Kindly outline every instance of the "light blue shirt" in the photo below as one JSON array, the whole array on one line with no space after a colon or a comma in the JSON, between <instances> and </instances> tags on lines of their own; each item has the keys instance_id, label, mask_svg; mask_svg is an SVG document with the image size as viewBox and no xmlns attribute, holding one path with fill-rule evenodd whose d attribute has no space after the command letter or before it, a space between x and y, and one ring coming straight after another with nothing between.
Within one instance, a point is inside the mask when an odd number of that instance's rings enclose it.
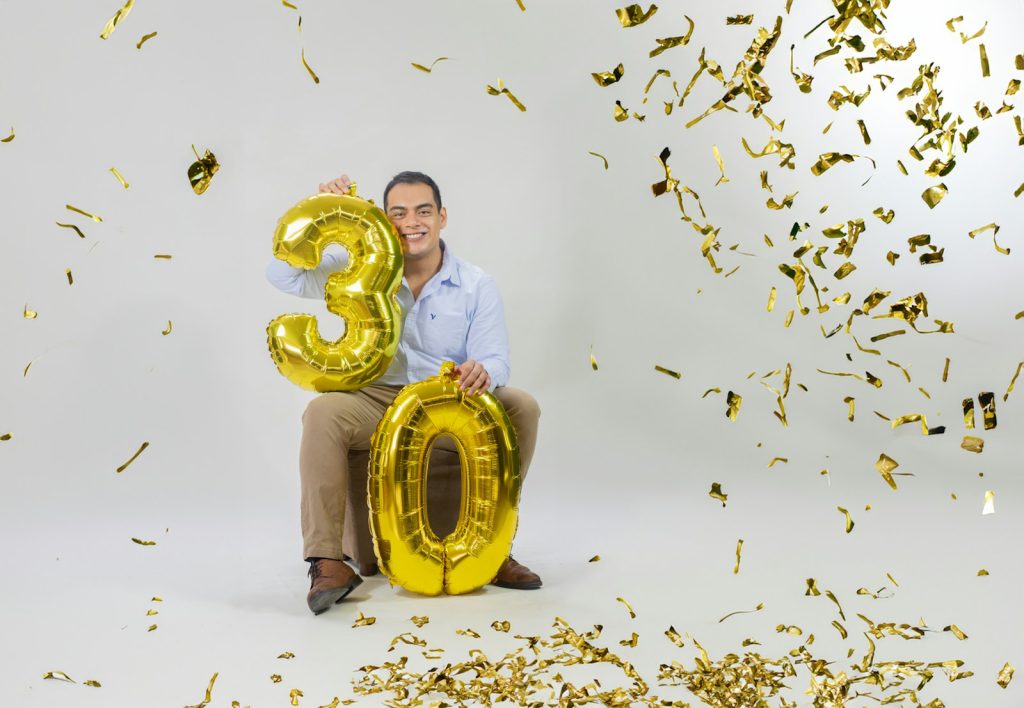
<instances>
[{"instance_id":1,"label":"light blue shirt","mask_svg":"<svg viewBox=\"0 0 1024 708\"><path fill-rule=\"evenodd\" d=\"M387 371L375 383L405 385L438 375L443 361L454 361L457 365L472 358L482 364L492 379L489 390L508 384L510 374L509 347L502 300L493 278L476 266L457 258L442 239L442 267L424 286L416 300L404 276L398 295L404 320L398 351ZM342 270L347 263L347 252L324 253L319 266L313 269L296 268L274 257L266 269L267 280L281 291L306 298L322 299L329 274Z\"/></svg>"}]
</instances>

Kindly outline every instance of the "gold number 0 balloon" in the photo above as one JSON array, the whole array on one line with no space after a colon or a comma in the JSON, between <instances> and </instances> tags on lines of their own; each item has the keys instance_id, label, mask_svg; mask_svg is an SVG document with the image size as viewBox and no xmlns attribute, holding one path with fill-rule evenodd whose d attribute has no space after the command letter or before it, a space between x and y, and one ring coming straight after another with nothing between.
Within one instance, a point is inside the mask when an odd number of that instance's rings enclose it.
<instances>
[{"instance_id":1,"label":"gold number 0 balloon","mask_svg":"<svg viewBox=\"0 0 1024 708\"><path fill-rule=\"evenodd\" d=\"M477 396L464 394L457 386L453 362L445 362L440 376L404 387L382 418L372 438L369 484L369 500L371 529L380 570L394 583L414 592L431 595L467 593L490 582L508 555L517 526L517 505L521 486L519 450L513 426L501 404L490 392ZM431 531L425 505L427 462L432 444L444 433L454 438L461 457L462 493L459 521L450 536L440 539Z\"/></svg>"},{"instance_id":2,"label":"gold number 0 balloon","mask_svg":"<svg viewBox=\"0 0 1024 708\"><path fill-rule=\"evenodd\" d=\"M331 342L320 337L315 316L303 314L285 314L271 321L267 329L269 350L281 374L303 388L322 392L352 390L369 384L385 372L396 353L400 337L401 319L397 293L401 284L403 260L400 242L394 228L383 212L372 204L353 195L320 194L302 200L279 218L273 241L274 256L296 267L313 268L320 263L324 247L335 242L347 248L349 259L346 269L330 275L325 288L325 301L329 311L344 318L346 330L341 339Z\"/></svg>"}]
</instances>

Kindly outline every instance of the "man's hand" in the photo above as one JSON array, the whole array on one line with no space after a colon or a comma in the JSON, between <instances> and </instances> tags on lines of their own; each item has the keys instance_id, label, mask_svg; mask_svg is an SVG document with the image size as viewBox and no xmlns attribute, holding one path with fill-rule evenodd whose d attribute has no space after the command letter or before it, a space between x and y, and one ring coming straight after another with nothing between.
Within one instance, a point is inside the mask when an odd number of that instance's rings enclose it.
<instances>
[{"instance_id":1,"label":"man's hand","mask_svg":"<svg viewBox=\"0 0 1024 708\"><path fill-rule=\"evenodd\" d=\"M331 193L340 195L347 194L353 182L346 174L342 176L319 185L319 193Z\"/></svg>"},{"instance_id":2,"label":"man's hand","mask_svg":"<svg viewBox=\"0 0 1024 708\"><path fill-rule=\"evenodd\" d=\"M482 364L474 360L467 360L455 368L459 375L458 384L460 389L472 395L477 395L489 389L492 379Z\"/></svg>"}]
</instances>

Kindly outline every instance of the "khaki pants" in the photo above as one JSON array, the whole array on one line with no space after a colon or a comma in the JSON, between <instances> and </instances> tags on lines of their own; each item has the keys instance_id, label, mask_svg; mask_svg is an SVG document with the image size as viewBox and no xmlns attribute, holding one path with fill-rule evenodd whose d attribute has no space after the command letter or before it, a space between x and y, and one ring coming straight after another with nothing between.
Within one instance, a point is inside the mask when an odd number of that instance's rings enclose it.
<instances>
[{"instance_id":1,"label":"khaki pants","mask_svg":"<svg viewBox=\"0 0 1024 708\"><path fill-rule=\"evenodd\" d=\"M323 393L310 402L303 415L303 431L300 449L301 511L304 559L318 557L341 559L345 506L349 488L348 455L350 450L369 450L370 439L379 421L402 387L373 384L357 391ZM512 387L497 387L493 393L505 409L515 429L520 450L521 474L524 480L535 449L540 409L535 399L527 392Z\"/></svg>"}]
</instances>

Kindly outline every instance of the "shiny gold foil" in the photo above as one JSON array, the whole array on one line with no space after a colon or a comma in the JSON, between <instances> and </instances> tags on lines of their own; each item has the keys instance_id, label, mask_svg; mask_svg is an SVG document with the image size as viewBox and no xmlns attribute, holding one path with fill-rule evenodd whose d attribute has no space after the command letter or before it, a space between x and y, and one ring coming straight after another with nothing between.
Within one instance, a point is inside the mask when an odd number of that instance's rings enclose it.
<instances>
[{"instance_id":1,"label":"shiny gold foil","mask_svg":"<svg viewBox=\"0 0 1024 708\"><path fill-rule=\"evenodd\" d=\"M124 189L129 189L130 185L114 166L108 169L115 177L117 179Z\"/></svg>"},{"instance_id":2,"label":"shiny gold foil","mask_svg":"<svg viewBox=\"0 0 1024 708\"><path fill-rule=\"evenodd\" d=\"M984 503L982 515L995 514L994 504L995 492L991 490L986 490L984 497Z\"/></svg>"},{"instance_id":3,"label":"shiny gold foil","mask_svg":"<svg viewBox=\"0 0 1024 708\"><path fill-rule=\"evenodd\" d=\"M741 556L741 552L743 544L743 539L738 539L735 554L736 560L733 571L733 575L738 574L740 568Z\"/></svg>"},{"instance_id":4,"label":"shiny gold foil","mask_svg":"<svg viewBox=\"0 0 1024 708\"><path fill-rule=\"evenodd\" d=\"M666 368L659 365L654 365L654 370L663 373L676 379L681 379L681 373Z\"/></svg>"},{"instance_id":5,"label":"shiny gold foil","mask_svg":"<svg viewBox=\"0 0 1024 708\"><path fill-rule=\"evenodd\" d=\"M170 334L172 330L172 323L169 319L168 322L167 327L160 333L165 336Z\"/></svg>"},{"instance_id":6,"label":"shiny gold foil","mask_svg":"<svg viewBox=\"0 0 1024 708\"><path fill-rule=\"evenodd\" d=\"M149 442L145 441L131 458L124 463L116 469L116 473L120 473L126 469L135 459L139 457L144 450L149 446Z\"/></svg>"},{"instance_id":7,"label":"shiny gold foil","mask_svg":"<svg viewBox=\"0 0 1024 708\"><path fill-rule=\"evenodd\" d=\"M837 510L844 515L845 521L845 531L847 534L851 532L855 525L852 519L848 510L842 507L837 507Z\"/></svg>"},{"instance_id":8,"label":"shiny gold foil","mask_svg":"<svg viewBox=\"0 0 1024 708\"><path fill-rule=\"evenodd\" d=\"M143 44L153 37L157 36L158 33L156 31L148 33L142 36L136 45L137 49L141 50Z\"/></svg>"},{"instance_id":9,"label":"shiny gold foil","mask_svg":"<svg viewBox=\"0 0 1024 708\"><path fill-rule=\"evenodd\" d=\"M314 82L315 84L319 84L320 80L318 76L311 67L307 61L304 56L304 48L301 48L300 55L301 61L303 65Z\"/></svg>"},{"instance_id":10,"label":"shiny gold foil","mask_svg":"<svg viewBox=\"0 0 1024 708\"><path fill-rule=\"evenodd\" d=\"M588 154L592 155L601 159L603 162L604 169L607 170L609 166L609 163L606 157L598 153L589 150Z\"/></svg>"},{"instance_id":11,"label":"shiny gold foil","mask_svg":"<svg viewBox=\"0 0 1024 708\"><path fill-rule=\"evenodd\" d=\"M429 66L425 66L417 63L411 63L411 66L416 69L426 73L431 73L434 68L439 62L449 60L449 57L444 56L440 56L435 59Z\"/></svg>"},{"instance_id":12,"label":"shiny gold foil","mask_svg":"<svg viewBox=\"0 0 1024 708\"><path fill-rule=\"evenodd\" d=\"M742 396L731 391L728 391L726 400L727 404L727 409L726 416L731 421L735 421L742 403Z\"/></svg>"},{"instance_id":13,"label":"shiny gold foil","mask_svg":"<svg viewBox=\"0 0 1024 708\"><path fill-rule=\"evenodd\" d=\"M614 10L623 28L628 28L640 25L652 17L658 11L658 6L652 3L646 12L639 4L632 4L622 8Z\"/></svg>"},{"instance_id":14,"label":"shiny gold foil","mask_svg":"<svg viewBox=\"0 0 1024 708\"><path fill-rule=\"evenodd\" d=\"M897 490L897 485L895 480L892 475L892 471L898 467L899 463L882 452L875 464L876 469L887 483L893 490ZM892 427L896 427L895 421Z\"/></svg>"},{"instance_id":15,"label":"shiny gold foil","mask_svg":"<svg viewBox=\"0 0 1024 708\"><path fill-rule=\"evenodd\" d=\"M364 616L362 612L359 612L358 616L352 626L352 628L362 627L367 626L373 625L376 621L376 617L368 617Z\"/></svg>"},{"instance_id":16,"label":"shiny gold foil","mask_svg":"<svg viewBox=\"0 0 1024 708\"><path fill-rule=\"evenodd\" d=\"M602 87L606 87L620 81L624 74L624 65L620 62L611 72L602 72L592 73L591 75L597 84Z\"/></svg>"},{"instance_id":17,"label":"shiny gold foil","mask_svg":"<svg viewBox=\"0 0 1024 708\"><path fill-rule=\"evenodd\" d=\"M939 183L941 184L927 188L921 195L923 200L930 208L934 208L948 193L948 189L945 184Z\"/></svg>"},{"instance_id":18,"label":"shiny gold foil","mask_svg":"<svg viewBox=\"0 0 1024 708\"><path fill-rule=\"evenodd\" d=\"M62 671L48 671L43 674L42 679L53 679L60 680L72 683L77 683L68 675Z\"/></svg>"},{"instance_id":19,"label":"shiny gold foil","mask_svg":"<svg viewBox=\"0 0 1024 708\"><path fill-rule=\"evenodd\" d=\"M728 495L722 491L721 483L715 482L711 484L711 489L708 494L712 498L721 502L724 509L728 498Z\"/></svg>"},{"instance_id":20,"label":"shiny gold foil","mask_svg":"<svg viewBox=\"0 0 1024 708\"><path fill-rule=\"evenodd\" d=\"M739 14L737 15L726 17L726 25L751 25L753 22L753 14L745 15Z\"/></svg>"},{"instance_id":21,"label":"shiny gold foil","mask_svg":"<svg viewBox=\"0 0 1024 708\"><path fill-rule=\"evenodd\" d=\"M649 58L653 58L659 55L665 51L672 48L685 45L689 42L694 30L694 23L692 19L684 15L690 26L685 35L662 38L656 38L655 40L658 46L653 49L649 52Z\"/></svg>"},{"instance_id":22,"label":"shiny gold foil","mask_svg":"<svg viewBox=\"0 0 1024 708\"><path fill-rule=\"evenodd\" d=\"M127 0L123 6L119 8L106 24L99 37L105 40L113 33L117 26L130 12L134 4L134 0Z\"/></svg>"},{"instance_id":23,"label":"shiny gold foil","mask_svg":"<svg viewBox=\"0 0 1024 708\"><path fill-rule=\"evenodd\" d=\"M1007 688L1013 677L1015 669L1009 662L1006 662L999 672L996 681L999 686L1004 689Z\"/></svg>"},{"instance_id":24,"label":"shiny gold foil","mask_svg":"<svg viewBox=\"0 0 1024 708\"><path fill-rule=\"evenodd\" d=\"M16 134L13 125L9 135L3 138L0 138L0 143L11 143L14 139Z\"/></svg>"},{"instance_id":25,"label":"shiny gold foil","mask_svg":"<svg viewBox=\"0 0 1024 708\"><path fill-rule=\"evenodd\" d=\"M192 148L197 160L192 163L188 169L188 175L191 187L196 194L200 195L204 193L208 187L215 173L219 170L220 166L215 156L210 150L206 150L204 155L200 157L193 144Z\"/></svg>"},{"instance_id":26,"label":"shiny gold foil","mask_svg":"<svg viewBox=\"0 0 1024 708\"><path fill-rule=\"evenodd\" d=\"M765 606L763 602L761 602L751 610L735 611L727 614L719 619L717 623L722 623L727 619L733 616L742 614L753 613L763 610L764 606Z\"/></svg>"},{"instance_id":27,"label":"shiny gold foil","mask_svg":"<svg viewBox=\"0 0 1024 708\"><path fill-rule=\"evenodd\" d=\"M964 436L963 440L961 444L961 448L967 451L975 453L982 453L984 446L984 440L981 438L973 436Z\"/></svg>"}]
</instances>

